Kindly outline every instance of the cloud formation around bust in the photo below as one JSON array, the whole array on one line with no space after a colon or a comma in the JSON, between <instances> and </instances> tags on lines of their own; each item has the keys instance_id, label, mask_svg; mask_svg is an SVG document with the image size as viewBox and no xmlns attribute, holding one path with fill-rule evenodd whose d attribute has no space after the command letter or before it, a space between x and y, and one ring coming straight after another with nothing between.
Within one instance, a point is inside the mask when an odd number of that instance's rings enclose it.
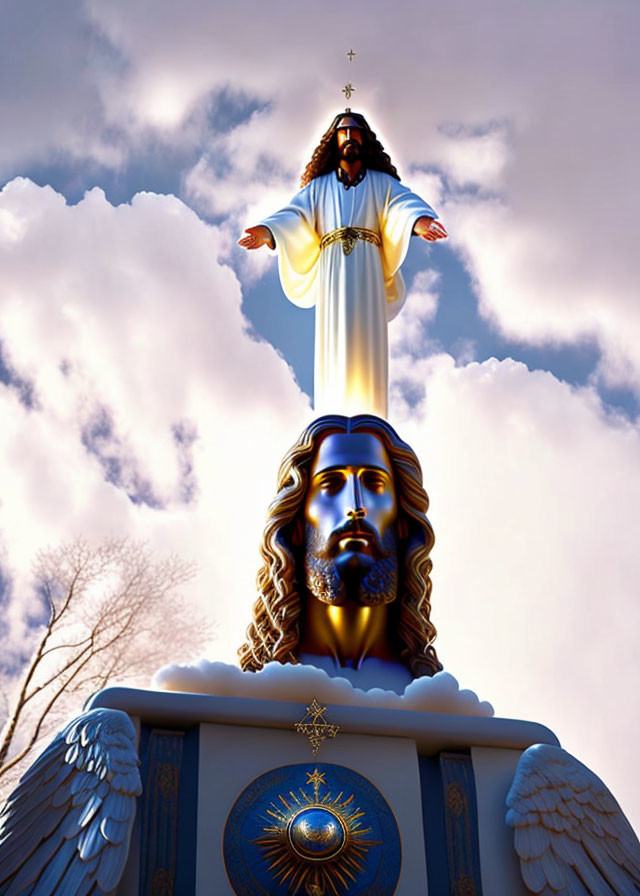
<instances>
[{"instance_id":1,"label":"cloud formation around bust","mask_svg":"<svg viewBox=\"0 0 640 896\"><path fill-rule=\"evenodd\" d=\"M299 702L309 701L314 698L327 703L474 716L493 716L493 708L488 702L480 700L473 691L460 689L457 681L449 672L441 672L430 678L424 677L409 683L402 696L380 687L363 690L355 686L344 677L331 677L323 670L307 665L269 663L259 672L243 672L234 666L202 659L196 664L187 666L170 665L159 670L154 677L152 685L163 690L192 692L216 695Z\"/></svg>"}]
</instances>

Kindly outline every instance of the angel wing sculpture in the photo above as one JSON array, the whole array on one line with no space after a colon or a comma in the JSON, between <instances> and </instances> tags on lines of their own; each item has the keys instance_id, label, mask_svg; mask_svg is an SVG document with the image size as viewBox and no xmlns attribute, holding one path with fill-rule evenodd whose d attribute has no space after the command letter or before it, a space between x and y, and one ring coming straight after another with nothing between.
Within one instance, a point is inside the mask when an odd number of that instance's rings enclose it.
<instances>
[{"instance_id":1,"label":"angel wing sculpture","mask_svg":"<svg viewBox=\"0 0 640 896\"><path fill-rule=\"evenodd\" d=\"M60 732L26 773L0 812L0 896L81 896L113 893L123 872L136 810L136 798L141 792L133 723L125 713L111 709L95 709L81 715Z\"/></svg>"},{"instance_id":2,"label":"angel wing sculpture","mask_svg":"<svg viewBox=\"0 0 640 896\"><path fill-rule=\"evenodd\" d=\"M514 830L514 843L525 885L533 893L543 896L635 896L640 893L640 843L615 799L601 780L585 766L561 748L548 745L536 745L526 750L520 759L512 786L507 797L507 822Z\"/></svg>"}]
</instances>

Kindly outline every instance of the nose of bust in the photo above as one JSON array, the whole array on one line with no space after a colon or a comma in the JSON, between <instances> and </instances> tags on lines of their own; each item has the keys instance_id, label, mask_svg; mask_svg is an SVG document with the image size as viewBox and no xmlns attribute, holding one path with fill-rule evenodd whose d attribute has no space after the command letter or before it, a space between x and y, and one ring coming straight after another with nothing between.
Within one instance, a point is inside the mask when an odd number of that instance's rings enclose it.
<instances>
[{"instance_id":1,"label":"nose of bust","mask_svg":"<svg viewBox=\"0 0 640 896\"><path fill-rule=\"evenodd\" d=\"M363 519L366 515L366 509L364 505L359 478L355 471L351 471L348 480L348 487L345 492L345 497L347 498L346 511L346 516L352 521Z\"/></svg>"}]
</instances>

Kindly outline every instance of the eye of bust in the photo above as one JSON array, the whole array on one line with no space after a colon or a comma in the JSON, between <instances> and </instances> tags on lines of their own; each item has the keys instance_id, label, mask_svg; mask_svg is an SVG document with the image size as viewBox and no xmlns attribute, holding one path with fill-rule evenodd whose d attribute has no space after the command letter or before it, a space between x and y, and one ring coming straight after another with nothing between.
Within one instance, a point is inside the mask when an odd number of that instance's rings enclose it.
<instances>
[{"instance_id":1,"label":"eye of bust","mask_svg":"<svg viewBox=\"0 0 640 896\"><path fill-rule=\"evenodd\" d=\"M341 472L336 470L324 473L317 479L316 484L321 491L328 494L336 494L344 487L345 481L345 475Z\"/></svg>"},{"instance_id":2,"label":"eye of bust","mask_svg":"<svg viewBox=\"0 0 640 896\"><path fill-rule=\"evenodd\" d=\"M376 470L365 470L361 476L361 483L363 487L372 492L379 494L381 493L386 489L388 478L383 472Z\"/></svg>"}]
</instances>

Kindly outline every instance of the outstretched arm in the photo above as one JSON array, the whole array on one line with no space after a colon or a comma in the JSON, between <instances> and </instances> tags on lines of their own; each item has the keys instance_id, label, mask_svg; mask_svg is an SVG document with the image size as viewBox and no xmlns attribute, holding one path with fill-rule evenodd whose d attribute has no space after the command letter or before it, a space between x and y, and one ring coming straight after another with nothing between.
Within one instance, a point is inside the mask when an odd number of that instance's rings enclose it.
<instances>
[{"instance_id":1,"label":"outstretched arm","mask_svg":"<svg viewBox=\"0 0 640 896\"><path fill-rule=\"evenodd\" d=\"M249 250L257 249L264 245L266 245L273 250L275 247L275 240L271 231L266 225L258 225L257 226L246 228L245 233L248 235L241 238L238 242L239 245Z\"/></svg>"},{"instance_id":2,"label":"outstretched arm","mask_svg":"<svg viewBox=\"0 0 640 896\"><path fill-rule=\"evenodd\" d=\"M421 216L415 223L413 229L413 233L427 241L435 241L439 239L447 238L448 235L445 229L439 222L428 216Z\"/></svg>"}]
</instances>

